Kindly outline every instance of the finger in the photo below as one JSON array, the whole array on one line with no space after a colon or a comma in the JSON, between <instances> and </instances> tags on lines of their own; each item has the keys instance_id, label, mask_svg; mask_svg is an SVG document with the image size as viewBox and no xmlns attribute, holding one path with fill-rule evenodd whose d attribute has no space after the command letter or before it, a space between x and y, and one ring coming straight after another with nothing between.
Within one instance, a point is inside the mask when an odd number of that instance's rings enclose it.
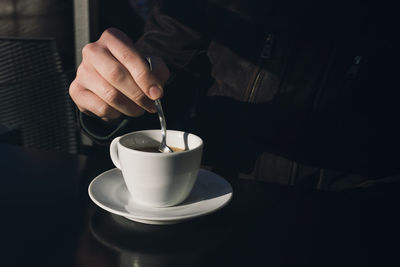
<instances>
[{"instance_id":1,"label":"finger","mask_svg":"<svg viewBox=\"0 0 400 267\"><path fill-rule=\"evenodd\" d=\"M140 89L151 99L155 100L161 97L163 92L162 83L154 73L150 71L147 60L134 48L132 43L126 35L119 30L111 28L105 31L98 42L108 48L111 53L129 72Z\"/></svg>"},{"instance_id":2,"label":"finger","mask_svg":"<svg viewBox=\"0 0 400 267\"><path fill-rule=\"evenodd\" d=\"M131 117L135 117L143 115L144 111L142 107L139 106L105 80L91 65L81 64L78 69L77 82L82 86L87 89L91 91L98 96L105 102L112 107L121 113ZM153 103L148 103L147 107L153 105ZM152 102L150 99L146 98L147 102Z\"/></svg>"},{"instance_id":3,"label":"finger","mask_svg":"<svg viewBox=\"0 0 400 267\"><path fill-rule=\"evenodd\" d=\"M112 119L116 119L120 117L121 113L109 105L105 102L99 97L89 90L85 88L78 83L74 80L71 84L69 92L72 99L75 103L80 111L85 113L89 112L105 120Z\"/></svg>"},{"instance_id":4,"label":"finger","mask_svg":"<svg viewBox=\"0 0 400 267\"><path fill-rule=\"evenodd\" d=\"M84 58L85 62L87 62L107 81L113 86L134 102L140 106L144 109L150 112L155 112L154 102L153 104L144 93L137 85L129 73L126 69L108 50L93 43L85 46L83 50Z\"/></svg>"}]
</instances>

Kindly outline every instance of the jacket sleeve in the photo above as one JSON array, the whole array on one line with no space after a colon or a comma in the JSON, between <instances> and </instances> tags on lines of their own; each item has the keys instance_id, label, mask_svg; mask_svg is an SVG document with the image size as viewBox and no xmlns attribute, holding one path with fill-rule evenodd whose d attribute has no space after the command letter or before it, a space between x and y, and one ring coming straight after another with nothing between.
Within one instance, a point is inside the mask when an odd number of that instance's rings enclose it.
<instances>
[{"instance_id":1,"label":"jacket sleeve","mask_svg":"<svg viewBox=\"0 0 400 267\"><path fill-rule=\"evenodd\" d=\"M136 44L137 49L146 55L152 55L161 57L171 69L180 71L185 68L190 68L190 63L200 54L204 53L208 47L209 41L209 37L211 34L210 17L207 13L207 7L204 1L184 1L171 0L167 1L162 1L154 7L146 23L144 33L139 39Z\"/></svg>"},{"instance_id":2,"label":"jacket sleeve","mask_svg":"<svg viewBox=\"0 0 400 267\"><path fill-rule=\"evenodd\" d=\"M208 25L206 19L206 6L204 1L180 1L172 0L168 1L161 1L155 6L146 22L144 33L139 39L136 44L136 48L144 55L160 56L170 68L171 76L166 86L170 83L173 78L179 73L179 76L191 75L201 69L193 63L199 55L204 55L209 43L209 39L206 34ZM99 144L107 144L115 137L131 131L152 127L152 123L147 121L150 114L145 115L141 118L123 117L119 122L112 124L106 123L97 118L90 117L84 114L79 114L78 120L81 130L95 142Z\"/></svg>"}]
</instances>

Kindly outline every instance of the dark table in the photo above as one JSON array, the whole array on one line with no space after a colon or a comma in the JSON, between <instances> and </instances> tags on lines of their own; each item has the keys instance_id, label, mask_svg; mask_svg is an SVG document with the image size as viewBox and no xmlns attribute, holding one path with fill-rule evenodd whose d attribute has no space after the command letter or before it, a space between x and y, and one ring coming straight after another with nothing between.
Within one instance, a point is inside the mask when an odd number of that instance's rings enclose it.
<instances>
[{"instance_id":1,"label":"dark table","mask_svg":"<svg viewBox=\"0 0 400 267\"><path fill-rule=\"evenodd\" d=\"M95 176L112 167L105 155L82 156L53 153L7 145L0 145L1 221L1 266L218 266L400 266L399 251L399 221L398 217L400 199L397 190L338 193L316 191L286 186L282 186L246 180L231 181L234 191L233 199L226 207L212 214L179 224L164 226L147 225L133 222L101 210L90 201L86 187Z\"/></svg>"}]
</instances>

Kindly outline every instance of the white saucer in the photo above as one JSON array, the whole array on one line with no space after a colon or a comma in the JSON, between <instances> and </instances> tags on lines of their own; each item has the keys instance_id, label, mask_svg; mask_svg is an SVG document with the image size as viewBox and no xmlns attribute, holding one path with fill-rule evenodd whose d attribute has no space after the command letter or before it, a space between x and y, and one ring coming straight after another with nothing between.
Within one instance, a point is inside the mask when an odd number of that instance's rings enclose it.
<instances>
[{"instance_id":1,"label":"white saucer","mask_svg":"<svg viewBox=\"0 0 400 267\"><path fill-rule=\"evenodd\" d=\"M231 185L226 180L214 173L200 168L197 180L188 198L182 203L176 206L161 208L153 208L140 205L132 201L123 179L122 172L116 168L105 172L96 177L90 184L88 189L89 195L93 202L103 209L110 212L124 217L130 220L148 224L171 224L194 218L200 216L213 212L225 206L230 200L233 194Z\"/></svg>"}]
</instances>

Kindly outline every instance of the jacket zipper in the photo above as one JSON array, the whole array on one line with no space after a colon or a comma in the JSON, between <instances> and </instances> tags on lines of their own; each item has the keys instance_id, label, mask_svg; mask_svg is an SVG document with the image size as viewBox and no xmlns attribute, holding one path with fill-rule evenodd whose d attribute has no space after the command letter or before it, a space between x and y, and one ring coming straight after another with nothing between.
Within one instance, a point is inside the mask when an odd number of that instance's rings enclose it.
<instances>
[{"instance_id":1,"label":"jacket zipper","mask_svg":"<svg viewBox=\"0 0 400 267\"><path fill-rule=\"evenodd\" d=\"M261 52L259 58L259 62L257 70L257 73L251 87L248 97L247 101L250 102L254 102L255 100L255 96L257 89L259 86L260 82L262 79L264 74L263 69L263 65L265 61L271 58L272 53L272 49L274 42L274 35L270 32L265 39L262 51Z\"/></svg>"}]
</instances>

